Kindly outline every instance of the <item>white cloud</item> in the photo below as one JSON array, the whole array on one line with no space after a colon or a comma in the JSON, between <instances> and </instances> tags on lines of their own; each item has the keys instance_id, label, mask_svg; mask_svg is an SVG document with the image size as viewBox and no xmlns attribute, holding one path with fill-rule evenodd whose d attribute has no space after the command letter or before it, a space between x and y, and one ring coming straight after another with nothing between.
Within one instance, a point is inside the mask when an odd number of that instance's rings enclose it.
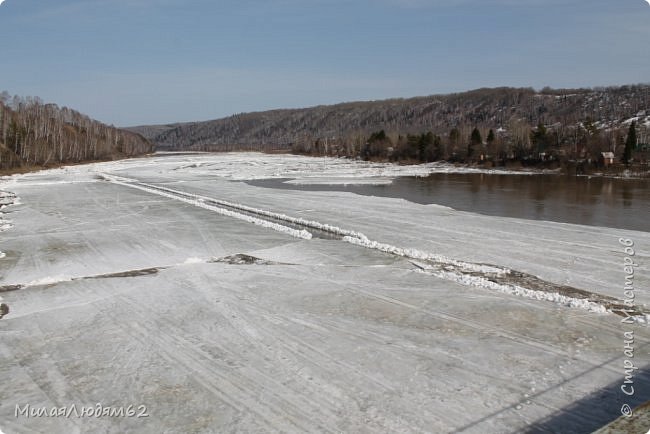
<instances>
[{"instance_id":1,"label":"white cloud","mask_svg":"<svg viewBox=\"0 0 650 434\"><path fill-rule=\"evenodd\" d=\"M0 6L4 1L6 0L0 0Z\"/></svg>"}]
</instances>

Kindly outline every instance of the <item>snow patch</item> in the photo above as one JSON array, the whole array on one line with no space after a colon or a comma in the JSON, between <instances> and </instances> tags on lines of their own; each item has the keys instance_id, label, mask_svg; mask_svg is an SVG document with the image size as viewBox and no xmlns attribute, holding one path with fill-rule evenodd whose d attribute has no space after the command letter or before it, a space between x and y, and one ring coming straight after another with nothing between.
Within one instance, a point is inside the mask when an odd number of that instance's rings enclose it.
<instances>
[{"instance_id":1,"label":"snow patch","mask_svg":"<svg viewBox=\"0 0 650 434\"><path fill-rule=\"evenodd\" d=\"M365 178L323 178L319 177L317 178L302 178L285 181L286 184L299 185L345 185L343 186L352 185L389 185L393 183L393 178L377 178L373 177Z\"/></svg>"},{"instance_id":2,"label":"snow patch","mask_svg":"<svg viewBox=\"0 0 650 434\"><path fill-rule=\"evenodd\" d=\"M588 300L569 297L558 293L527 289L517 285L508 285L500 284L479 276L474 276L455 272L431 270L417 270L419 272L431 275L458 283L465 286L474 286L497 291L503 293L536 300L552 302L563 306L585 310L594 313L607 313L606 307L600 304L592 302Z\"/></svg>"},{"instance_id":3,"label":"snow patch","mask_svg":"<svg viewBox=\"0 0 650 434\"><path fill-rule=\"evenodd\" d=\"M26 287L37 286L51 285L59 283L68 282L74 280L70 277L62 275L58 275L56 276L50 276L34 280L30 282L25 285Z\"/></svg>"},{"instance_id":4,"label":"snow patch","mask_svg":"<svg viewBox=\"0 0 650 434\"><path fill-rule=\"evenodd\" d=\"M96 179L80 179L76 180L63 180L41 181L32 181L20 182L20 186L41 186L62 185L77 184L90 183L94 183L99 181Z\"/></svg>"},{"instance_id":5,"label":"snow patch","mask_svg":"<svg viewBox=\"0 0 650 434\"><path fill-rule=\"evenodd\" d=\"M511 273L510 269L482 264L476 264L455 260L439 255L433 254L415 249L397 247L392 245L369 240L364 234L358 234L362 236L346 236L342 240L352 244L412 259L430 261L446 266L450 269L457 268L466 272L493 273L499 275L505 275Z\"/></svg>"},{"instance_id":6,"label":"snow patch","mask_svg":"<svg viewBox=\"0 0 650 434\"><path fill-rule=\"evenodd\" d=\"M623 121L622 124L623 125L629 125L633 122L635 122L639 121L640 117L639 116L635 116L633 117L632 117Z\"/></svg>"},{"instance_id":7,"label":"snow patch","mask_svg":"<svg viewBox=\"0 0 650 434\"><path fill-rule=\"evenodd\" d=\"M0 191L0 210L1 210L10 206L17 205L19 204L19 199L14 193L6 191ZM6 213L0 211L0 232L3 232L9 230L14 227L13 223L11 220L4 217ZM0 259L6 258L6 253L0 251Z\"/></svg>"}]
</instances>

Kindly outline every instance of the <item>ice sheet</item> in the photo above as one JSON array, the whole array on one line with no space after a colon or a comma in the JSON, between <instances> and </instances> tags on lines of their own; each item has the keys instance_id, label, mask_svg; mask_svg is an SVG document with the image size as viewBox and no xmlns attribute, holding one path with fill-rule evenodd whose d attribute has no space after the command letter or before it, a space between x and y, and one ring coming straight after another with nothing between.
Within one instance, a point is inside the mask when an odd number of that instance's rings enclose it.
<instances>
[{"instance_id":1,"label":"ice sheet","mask_svg":"<svg viewBox=\"0 0 650 434\"><path fill-rule=\"evenodd\" d=\"M11 311L0 323L0 427L5 433L24 432L459 432L482 433L538 430L587 432L619 416L623 370L623 332L632 326L635 334L637 403L650 398L647 350L650 334L642 325L626 326L617 315L599 313L456 281L412 264L419 260L476 273L513 269L532 273L550 281L621 298L625 274L619 237L633 238L639 263L648 264L649 233L485 216L387 198L364 197L342 192L308 192L259 188L231 180L238 176L262 177L274 170L282 176L315 163L304 157L237 154L226 156L208 154L158 157L72 167L3 179L0 190L16 193L21 203L7 208L14 226L1 234L0 285L32 285L2 293ZM147 405L148 418L16 418L15 405L38 407L97 405L111 406ZM178 201L173 190L220 200L209 206L239 206L238 213L265 212L255 216L282 224L311 223L307 230L332 229L338 239L303 239L199 206L198 199ZM101 179L101 173L111 173L169 190L140 189ZM647 303L648 266L638 266L635 276L639 304ZM373 248L344 241L345 236L377 243ZM218 261L236 254L260 261Z\"/></svg>"}]
</instances>

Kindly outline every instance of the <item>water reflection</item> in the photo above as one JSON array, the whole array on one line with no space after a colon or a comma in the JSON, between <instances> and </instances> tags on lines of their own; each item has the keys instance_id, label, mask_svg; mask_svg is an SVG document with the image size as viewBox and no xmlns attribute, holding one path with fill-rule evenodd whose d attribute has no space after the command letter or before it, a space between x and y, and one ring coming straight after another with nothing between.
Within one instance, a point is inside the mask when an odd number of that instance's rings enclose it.
<instances>
[{"instance_id":1,"label":"water reflection","mask_svg":"<svg viewBox=\"0 0 650 434\"><path fill-rule=\"evenodd\" d=\"M425 178L398 178L390 185L345 186L341 185L296 185L286 184L281 180L264 180L250 181L249 184L263 187L317 191L346 191L364 195L399 197L416 203L445 205L456 209L492 215L612 227L645 231L650 231L647 212L650 208L650 180L627 180L592 177L581 177L558 175L503 175L481 174L434 174Z\"/></svg>"},{"instance_id":2,"label":"water reflection","mask_svg":"<svg viewBox=\"0 0 650 434\"><path fill-rule=\"evenodd\" d=\"M632 206L633 198L634 194L627 188L623 188L622 190L623 206L627 208L633 207Z\"/></svg>"}]
</instances>

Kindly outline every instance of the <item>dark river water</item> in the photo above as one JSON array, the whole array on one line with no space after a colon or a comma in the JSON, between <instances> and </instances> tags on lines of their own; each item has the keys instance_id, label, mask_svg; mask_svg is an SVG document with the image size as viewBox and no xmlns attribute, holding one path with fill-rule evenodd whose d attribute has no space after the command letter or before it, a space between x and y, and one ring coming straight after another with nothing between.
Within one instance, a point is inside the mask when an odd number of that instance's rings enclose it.
<instances>
[{"instance_id":1,"label":"dark river water","mask_svg":"<svg viewBox=\"0 0 650 434\"><path fill-rule=\"evenodd\" d=\"M406 177L396 178L391 185L295 185L283 183L287 179L274 179L247 181L251 185L268 188L310 191L344 191L364 195L402 198L419 204L437 204L451 207L455 209L491 215L611 227L650 232L650 180L630 180L594 177L580 177L560 175L507 175L485 174L434 174L424 178Z\"/></svg>"}]
</instances>

